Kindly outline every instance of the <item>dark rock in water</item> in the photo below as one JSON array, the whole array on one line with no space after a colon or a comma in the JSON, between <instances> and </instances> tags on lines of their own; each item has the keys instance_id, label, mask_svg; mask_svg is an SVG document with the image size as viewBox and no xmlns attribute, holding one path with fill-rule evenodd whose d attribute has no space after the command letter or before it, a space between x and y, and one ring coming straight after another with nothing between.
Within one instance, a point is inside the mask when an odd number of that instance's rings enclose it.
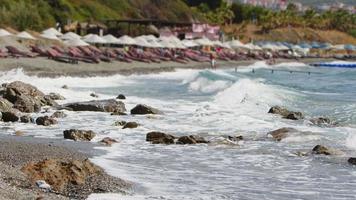
<instances>
[{"instance_id":1,"label":"dark rock in water","mask_svg":"<svg viewBox=\"0 0 356 200\"><path fill-rule=\"evenodd\" d=\"M354 157L352 157L348 159L348 163L353 164L351 165L356 165L356 158Z\"/></svg>"},{"instance_id":2,"label":"dark rock in water","mask_svg":"<svg viewBox=\"0 0 356 200\"><path fill-rule=\"evenodd\" d=\"M120 101L116 101L115 99L110 99L108 100L98 100L83 102L71 103L61 106L62 109L65 109L75 111L85 111L104 112L114 112L112 113L121 112L125 112L126 110L124 103Z\"/></svg>"},{"instance_id":3,"label":"dark rock in water","mask_svg":"<svg viewBox=\"0 0 356 200\"><path fill-rule=\"evenodd\" d=\"M271 135L272 136L274 140L279 141L280 141L285 138L288 137L288 133L294 132L298 132L299 131L293 128L280 128L282 129L278 129L267 133L267 135Z\"/></svg>"},{"instance_id":4,"label":"dark rock in water","mask_svg":"<svg viewBox=\"0 0 356 200\"><path fill-rule=\"evenodd\" d=\"M314 118L310 120L311 123L315 125L321 126L322 125L329 125L331 124L331 120L329 118L321 117L317 117L319 118Z\"/></svg>"},{"instance_id":5,"label":"dark rock in water","mask_svg":"<svg viewBox=\"0 0 356 200\"><path fill-rule=\"evenodd\" d=\"M243 136L227 136L227 139L231 141L236 142L240 141L244 139Z\"/></svg>"},{"instance_id":6,"label":"dark rock in water","mask_svg":"<svg viewBox=\"0 0 356 200\"><path fill-rule=\"evenodd\" d=\"M23 123L30 123L34 121L33 117L32 119L31 116L27 115L24 115L20 117L20 121Z\"/></svg>"},{"instance_id":7,"label":"dark rock in water","mask_svg":"<svg viewBox=\"0 0 356 200\"><path fill-rule=\"evenodd\" d=\"M285 117L284 118L292 120L300 120L304 118L303 114L300 112L291 112Z\"/></svg>"},{"instance_id":8,"label":"dark rock in water","mask_svg":"<svg viewBox=\"0 0 356 200\"><path fill-rule=\"evenodd\" d=\"M174 141L175 137L171 135L160 132L151 132L146 135L146 141L151 142L154 144L172 144L176 143Z\"/></svg>"},{"instance_id":9,"label":"dark rock in water","mask_svg":"<svg viewBox=\"0 0 356 200\"><path fill-rule=\"evenodd\" d=\"M57 111L50 116L53 118L64 118L68 116L62 111Z\"/></svg>"},{"instance_id":10,"label":"dark rock in water","mask_svg":"<svg viewBox=\"0 0 356 200\"><path fill-rule=\"evenodd\" d=\"M118 141L109 137L106 137L104 138L99 142L105 144L109 146L110 146L115 143L118 143Z\"/></svg>"},{"instance_id":11,"label":"dark rock in water","mask_svg":"<svg viewBox=\"0 0 356 200\"><path fill-rule=\"evenodd\" d=\"M197 143L194 139L189 136L181 136L183 137L179 137L177 143L178 144L197 144Z\"/></svg>"},{"instance_id":12,"label":"dark rock in water","mask_svg":"<svg viewBox=\"0 0 356 200\"><path fill-rule=\"evenodd\" d=\"M121 116L128 115L126 113L122 112L114 112L110 114L113 116Z\"/></svg>"},{"instance_id":13,"label":"dark rock in water","mask_svg":"<svg viewBox=\"0 0 356 200\"><path fill-rule=\"evenodd\" d=\"M287 109L282 107L276 106L275 106L271 108L270 109L268 113L281 115L284 118L292 120L299 120L304 118L303 114L300 112L290 111Z\"/></svg>"},{"instance_id":14,"label":"dark rock in water","mask_svg":"<svg viewBox=\"0 0 356 200\"><path fill-rule=\"evenodd\" d=\"M138 115L155 114L163 114L162 112L157 109L154 108L146 105L140 104L138 105L131 110L131 114L134 115Z\"/></svg>"},{"instance_id":15,"label":"dark rock in water","mask_svg":"<svg viewBox=\"0 0 356 200\"><path fill-rule=\"evenodd\" d=\"M96 135L96 133L90 130L85 130L69 129L71 130L66 130L63 132L65 140L66 139L70 139L76 141L91 141Z\"/></svg>"},{"instance_id":16,"label":"dark rock in water","mask_svg":"<svg viewBox=\"0 0 356 200\"><path fill-rule=\"evenodd\" d=\"M12 111L7 111L9 112L2 112L2 120L5 122L15 122L19 121L19 118L16 112Z\"/></svg>"},{"instance_id":17,"label":"dark rock in water","mask_svg":"<svg viewBox=\"0 0 356 200\"><path fill-rule=\"evenodd\" d=\"M330 155L332 154L331 150L326 147L321 145L319 145L315 146L312 150L312 153L315 154L319 154Z\"/></svg>"},{"instance_id":18,"label":"dark rock in water","mask_svg":"<svg viewBox=\"0 0 356 200\"><path fill-rule=\"evenodd\" d=\"M66 85L64 85L60 88L64 89L68 89L70 88Z\"/></svg>"},{"instance_id":19,"label":"dark rock in water","mask_svg":"<svg viewBox=\"0 0 356 200\"><path fill-rule=\"evenodd\" d=\"M93 93L90 94L91 97L98 98L99 96L97 94Z\"/></svg>"},{"instance_id":20,"label":"dark rock in water","mask_svg":"<svg viewBox=\"0 0 356 200\"><path fill-rule=\"evenodd\" d=\"M45 180L54 190L58 192L62 192L67 189L68 185L84 185L88 178L97 174L102 170L93 164L87 159L83 160L69 160L69 161L53 159L47 159L36 163L31 162L23 167L21 170L34 182L38 180Z\"/></svg>"},{"instance_id":21,"label":"dark rock in water","mask_svg":"<svg viewBox=\"0 0 356 200\"><path fill-rule=\"evenodd\" d=\"M5 89L3 93L3 97L15 105L12 107L15 108L21 111L22 112L39 112L42 106L48 105L51 106L57 105L54 101L47 98L46 98L44 94L35 87L29 84L24 83L19 81L16 81L9 84L7 84Z\"/></svg>"},{"instance_id":22,"label":"dark rock in water","mask_svg":"<svg viewBox=\"0 0 356 200\"><path fill-rule=\"evenodd\" d=\"M47 116L42 116L44 117L39 117L36 119L36 123L37 125L48 126L56 124L58 124L57 120L51 117Z\"/></svg>"},{"instance_id":23,"label":"dark rock in water","mask_svg":"<svg viewBox=\"0 0 356 200\"><path fill-rule=\"evenodd\" d=\"M114 124L114 126L123 126L128 122L124 121L116 121Z\"/></svg>"},{"instance_id":24,"label":"dark rock in water","mask_svg":"<svg viewBox=\"0 0 356 200\"><path fill-rule=\"evenodd\" d=\"M209 143L209 141L206 141L203 137L192 135L188 136L183 136L179 138L178 139L177 144L192 144L205 143Z\"/></svg>"},{"instance_id":25,"label":"dark rock in water","mask_svg":"<svg viewBox=\"0 0 356 200\"><path fill-rule=\"evenodd\" d=\"M66 100L64 99L66 98L61 95L57 93L48 93L50 94L46 95L46 97L52 100Z\"/></svg>"},{"instance_id":26,"label":"dark rock in water","mask_svg":"<svg viewBox=\"0 0 356 200\"><path fill-rule=\"evenodd\" d=\"M123 94L119 94L117 97L117 99L125 100L126 98Z\"/></svg>"},{"instance_id":27,"label":"dark rock in water","mask_svg":"<svg viewBox=\"0 0 356 200\"><path fill-rule=\"evenodd\" d=\"M125 123L125 125L123 127L123 129L127 129L127 128L131 129L136 128L140 125L139 124L135 122L129 122Z\"/></svg>"}]
</instances>

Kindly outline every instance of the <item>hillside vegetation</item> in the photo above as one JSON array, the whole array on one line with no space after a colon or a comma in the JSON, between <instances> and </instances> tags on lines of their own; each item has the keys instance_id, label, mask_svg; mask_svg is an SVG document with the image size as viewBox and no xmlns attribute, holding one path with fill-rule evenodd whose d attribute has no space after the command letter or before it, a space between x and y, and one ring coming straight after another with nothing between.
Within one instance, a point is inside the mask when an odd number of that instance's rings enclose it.
<instances>
[{"instance_id":1,"label":"hillside vegetation","mask_svg":"<svg viewBox=\"0 0 356 200\"><path fill-rule=\"evenodd\" d=\"M27 29L40 30L50 26L54 26L56 22L65 22L68 20L86 21L91 20L98 21L108 19L112 19L133 18L138 19L143 18L164 19L176 21L190 21L199 18L199 14L193 11L181 0L0 0L0 26L10 26L22 30Z\"/></svg>"}]
</instances>

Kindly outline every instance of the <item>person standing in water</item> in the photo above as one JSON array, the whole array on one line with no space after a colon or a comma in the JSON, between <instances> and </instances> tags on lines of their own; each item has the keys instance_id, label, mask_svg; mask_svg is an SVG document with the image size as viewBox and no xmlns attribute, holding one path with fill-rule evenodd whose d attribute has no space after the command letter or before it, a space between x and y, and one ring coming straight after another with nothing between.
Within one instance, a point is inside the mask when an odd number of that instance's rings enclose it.
<instances>
[{"instance_id":1,"label":"person standing in water","mask_svg":"<svg viewBox=\"0 0 356 200\"><path fill-rule=\"evenodd\" d=\"M211 65L212 69L216 69L216 61L214 56L211 52L210 57Z\"/></svg>"}]
</instances>

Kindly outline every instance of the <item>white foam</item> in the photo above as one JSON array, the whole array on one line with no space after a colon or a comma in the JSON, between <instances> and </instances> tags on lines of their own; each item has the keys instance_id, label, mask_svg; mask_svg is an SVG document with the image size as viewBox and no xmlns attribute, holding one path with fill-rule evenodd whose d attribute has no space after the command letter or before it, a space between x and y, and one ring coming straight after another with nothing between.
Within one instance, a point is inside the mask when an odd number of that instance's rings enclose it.
<instances>
[{"instance_id":1,"label":"white foam","mask_svg":"<svg viewBox=\"0 0 356 200\"><path fill-rule=\"evenodd\" d=\"M231 84L231 82L227 81L223 81L221 80L217 81L213 81L206 79L208 78L199 77L199 78L189 84L189 88L194 91L197 91L205 93L213 93L224 89L230 86Z\"/></svg>"}]
</instances>

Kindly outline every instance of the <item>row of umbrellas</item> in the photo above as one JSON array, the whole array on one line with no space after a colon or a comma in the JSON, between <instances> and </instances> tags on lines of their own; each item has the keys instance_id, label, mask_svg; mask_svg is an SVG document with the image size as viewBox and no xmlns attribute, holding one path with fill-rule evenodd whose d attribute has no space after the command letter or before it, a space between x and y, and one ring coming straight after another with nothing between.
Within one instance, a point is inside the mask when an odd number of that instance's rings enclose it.
<instances>
[{"instance_id":1,"label":"row of umbrellas","mask_svg":"<svg viewBox=\"0 0 356 200\"><path fill-rule=\"evenodd\" d=\"M110 35L101 36L94 34L89 34L83 37L73 32L68 32L63 34L54 28L50 28L43 31L40 36L42 38L53 40L63 41L67 46L87 46L91 44L106 44L129 45L134 45L153 48L190 48L202 46L212 46L233 49L260 50L283 51L287 50L304 51L311 49L319 49L356 50L356 46L351 44L345 45L333 45L329 43L320 43L316 42L308 43L293 44L285 42L279 42L261 41L254 43L243 44L238 40L232 40L223 43L219 41L212 41L207 38L203 38L192 40L181 40L174 36L167 36L158 38L152 35L144 35L133 38L126 35L119 38L109 34ZM35 40L37 38L24 31L15 35L22 39ZM0 37L13 35L4 29L0 29Z\"/></svg>"}]
</instances>

